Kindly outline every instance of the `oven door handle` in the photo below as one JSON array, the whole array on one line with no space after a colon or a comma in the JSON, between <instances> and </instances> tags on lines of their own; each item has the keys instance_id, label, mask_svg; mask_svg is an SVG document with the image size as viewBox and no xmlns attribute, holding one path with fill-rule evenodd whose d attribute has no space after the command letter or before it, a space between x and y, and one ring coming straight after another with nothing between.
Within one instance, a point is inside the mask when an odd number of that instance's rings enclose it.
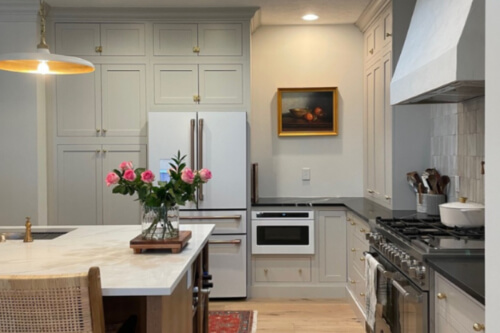
<instances>
[{"instance_id":1,"label":"oven door handle","mask_svg":"<svg viewBox=\"0 0 500 333\"><path fill-rule=\"evenodd\" d=\"M402 294L403 298L408 299L414 303L422 303L422 297L418 295L415 295L410 293L401 286L396 280L392 280L392 285Z\"/></svg>"}]
</instances>

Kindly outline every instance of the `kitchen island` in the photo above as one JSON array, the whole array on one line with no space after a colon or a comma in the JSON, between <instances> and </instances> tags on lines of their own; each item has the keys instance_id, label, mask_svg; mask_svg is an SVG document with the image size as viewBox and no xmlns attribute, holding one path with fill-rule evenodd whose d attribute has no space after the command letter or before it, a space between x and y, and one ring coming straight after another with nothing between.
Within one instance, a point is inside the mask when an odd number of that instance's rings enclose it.
<instances>
[{"instance_id":1,"label":"kitchen island","mask_svg":"<svg viewBox=\"0 0 500 333\"><path fill-rule=\"evenodd\" d=\"M174 254L167 250L134 254L128 243L140 233L140 225L135 226L79 226L33 227L31 232L50 231L70 231L54 239L35 240L31 243L25 243L21 240L9 240L0 243L0 275L36 275L76 273L87 272L92 265L100 268L102 289L105 307L106 323L121 322L131 315L138 315L139 332L193 332L192 290L195 283L201 284L201 275L207 268L208 250L207 241L215 225L181 225L181 230L192 230L192 237L186 247L179 254ZM11 227L1 227L0 233L14 229ZM17 227L17 232L25 229ZM203 304L200 299L199 305Z\"/></svg>"}]
</instances>

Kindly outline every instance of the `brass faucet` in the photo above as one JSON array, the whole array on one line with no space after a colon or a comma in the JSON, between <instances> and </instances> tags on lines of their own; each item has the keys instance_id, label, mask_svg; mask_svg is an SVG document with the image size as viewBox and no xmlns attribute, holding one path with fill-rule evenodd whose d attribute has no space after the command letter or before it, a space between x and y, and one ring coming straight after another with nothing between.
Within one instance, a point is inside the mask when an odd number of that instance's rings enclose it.
<instances>
[{"instance_id":1,"label":"brass faucet","mask_svg":"<svg viewBox=\"0 0 500 333\"><path fill-rule=\"evenodd\" d=\"M31 232L31 226L30 217L26 217L26 221L25 226L26 229L24 238L24 242L33 242L33 240Z\"/></svg>"}]
</instances>

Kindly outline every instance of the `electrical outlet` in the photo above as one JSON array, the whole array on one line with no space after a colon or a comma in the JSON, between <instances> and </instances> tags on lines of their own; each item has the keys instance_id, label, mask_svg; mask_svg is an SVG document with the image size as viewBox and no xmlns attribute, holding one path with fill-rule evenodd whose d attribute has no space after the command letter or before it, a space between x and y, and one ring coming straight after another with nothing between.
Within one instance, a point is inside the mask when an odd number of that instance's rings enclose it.
<instances>
[{"instance_id":1,"label":"electrical outlet","mask_svg":"<svg viewBox=\"0 0 500 333\"><path fill-rule=\"evenodd\" d=\"M310 168L302 168L302 180L307 181L311 180L310 179Z\"/></svg>"}]
</instances>

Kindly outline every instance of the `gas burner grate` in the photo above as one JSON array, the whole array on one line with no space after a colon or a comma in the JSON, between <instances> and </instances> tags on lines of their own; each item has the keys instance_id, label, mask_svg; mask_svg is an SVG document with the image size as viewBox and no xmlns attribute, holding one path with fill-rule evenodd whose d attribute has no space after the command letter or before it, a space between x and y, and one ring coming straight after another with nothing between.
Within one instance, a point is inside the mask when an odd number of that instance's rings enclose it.
<instances>
[{"instance_id":1,"label":"gas burner grate","mask_svg":"<svg viewBox=\"0 0 500 333\"><path fill-rule=\"evenodd\" d=\"M406 218L400 219L396 218L392 219L387 219L377 218L376 223L395 234L409 241L416 240L431 239L444 238L442 237L453 238L460 240L484 240L484 227L467 229L454 227L448 227L441 223L440 218Z\"/></svg>"}]
</instances>

